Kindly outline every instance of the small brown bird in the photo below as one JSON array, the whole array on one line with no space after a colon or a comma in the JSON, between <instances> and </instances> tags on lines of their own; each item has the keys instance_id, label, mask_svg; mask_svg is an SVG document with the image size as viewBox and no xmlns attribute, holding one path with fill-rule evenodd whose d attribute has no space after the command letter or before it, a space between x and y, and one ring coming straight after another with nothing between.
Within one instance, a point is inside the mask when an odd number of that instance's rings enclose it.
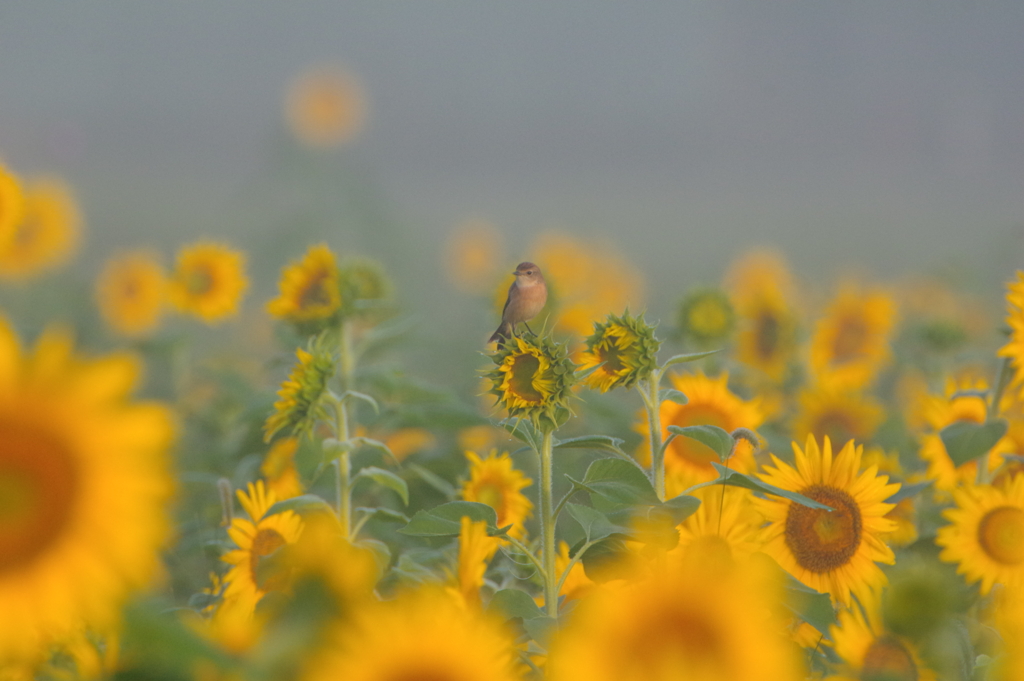
<instances>
[{"instance_id":1,"label":"small brown bird","mask_svg":"<svg viewBox=\"0 0 1024 681\"><path fill-rule=\"evenodd\" d=\"M501 323L488 342L494 342L514 335L515 327L520 322L525 324L542 310L547 300L547 290L545 281L539 267L531 262L523 262L518 265L514 274L516 278L509 288L507 300L503 309ZM527 329L532 332L527 324Z\"/></svg>"}]
</instances>

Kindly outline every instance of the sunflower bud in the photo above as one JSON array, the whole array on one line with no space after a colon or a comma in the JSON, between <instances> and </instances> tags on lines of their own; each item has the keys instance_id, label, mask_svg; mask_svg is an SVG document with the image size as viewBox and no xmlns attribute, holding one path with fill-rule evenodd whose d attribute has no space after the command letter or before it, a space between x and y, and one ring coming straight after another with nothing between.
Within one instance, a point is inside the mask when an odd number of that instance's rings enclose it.
<instances>
[{"instance_id":1,"label":"sunflower bud","mask_svg":"<svg viewBox=\"0 0 1024 681\"><path fill-rule=\"evenodd\" d=\"M497 367L485 374L492 386L489 392L497 396L498 402L512 416L529 419L539 430L551 430L564 423L569 413L567 404L575 378L576 365L569 359L565 344L557 344L548 337L520 336L504 340L491 357Z\"/></svg>"},{"instance_id":2,"label":"sunflower bud","mask_svg":"<svg viewBox=\"0 0 1024 681\"><path fill-rule=\"evenodd\" d=\"M297 349L298 362L277 393L279 398L274 405L274 413L270 415L264 425L265 441L269 441L278 431L288 428L292 433L309 432L315 423L322 415L324 408L324 397L328 394L327 383L336 371L336 361L332 354L323 348L321 343L315 341L309 345L309 351Z\"/></svg>"},{"instance_id":3,"label":"sunflower bud","mask_svg":"<svg viewBox=\"0 0 1024 681\"><path fill-rule=\"evenodd\" d=\"M594 323L595 332L585 340L586 348L581 357L583 370L594 369L585 380L589 387L605 392L616 387L630 388L640 380L646 379L657 368L656 356L661 343L654 335L654 328L645 322L642 314L638 317L632 317L627 310L621 317L610 314L604 323Z\"/></svg>"},{"instance_id":4,"label":"sunflower bud","mask_svg":"<svg viewBox=\"0 0 1024 681\"><path fill-rule=\"evenodd\" d=\"M726 293L720 289L710 287L693 289L686 295L679 305L677 321L679 331L683 339L700 348L712 347L727 340L734 330L736 321L735 311Z\"/></svg>"}]
</instances>

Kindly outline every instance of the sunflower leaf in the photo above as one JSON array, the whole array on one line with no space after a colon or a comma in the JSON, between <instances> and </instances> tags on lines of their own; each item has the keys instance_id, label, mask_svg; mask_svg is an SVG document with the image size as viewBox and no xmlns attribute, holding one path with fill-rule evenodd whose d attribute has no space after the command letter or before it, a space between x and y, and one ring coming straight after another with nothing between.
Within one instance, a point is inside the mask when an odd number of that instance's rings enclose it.
<instances>
[{"instance_id":1,"label":"sunflower leaf","mask_svg":"<svg viewBox=\"0 0 1024 681\"><path fill-rule=\"evenodd\" d=\"M356 476L353 484L361 479L369 479L381 486L390 489L398 494L401 498L406 506L409 504L409 496L408 487L406 481L394 473L390 471L374 466L369 466L360 470Z\"/></svg>"},{"instance_id":2,"label":"sunflower leaf","mask_svg":"<svg viewBox=\"0 0 1024 681\"><path fill-rule=\"evenodd\" d=\"M662 401L670 401L680 405L686 405L688 402L688 397L682 392L676 389L664 388L659 393L659 399Z\"/></svg>"},{"instance_id":3,"label":"sunflower leaf","mask_svg":"<svg viewBox=\"0 0 1024 681\"><path fill-rule=\"evenodd\" d=\"M306 494L279 501L272 505L266 512L267 516L280 513L287 511L292 511L301 514L316 512L326 512L333 515L334 510L330 504L318 495L310 494Z\"/></svg>"},{"instance_id":4,"label":"sunflower leaf","mask_svg":"<svg viewBox=\"0 0 1024 681\"><path fill-rule=\"evenodd\" d=\"M566 509L573 518L577 520L584 531L587 542L597 541L614 534L630 535L630 530L624 527L615 524L603 514L589 507L571 503L566 503Z\"/></svg>"},{"instance_id":5,"label":"sunflower leaf","mask_svg":"<svg viewBox=\"0 0 1024 681\"><path fill-rule=\"evenodd\" d=\"M696 361L721 351L716 349L716 350L682 354L671 357L662 365L662 369L678 364Z\"/></svg>"},{"instance_id":6,"label":"sunflower leaf","mask_svg":"<svg viewBox=\"0 0 1024 681\"><path fill-rule=\"evenodd\" d=\"M788 609L820 632L826 637L830 637L830 627L836 623L835 611L829 595L818 592L790 577L787 584L785 604Z\"/></svg>"},{"instance_id":7,"label":"sunflower leaf","mask_svg":"<svg viewBox=\"0 0 1024 681\"><path fill-rule=\"evenodd\" d=\"M694 496L684 495L679 495L664 502L662 508L667 509L672 517L674 524L678 524L697 511L702 501Z\"/></svg>"},{"instance_id":8,"label":"sunflower leaf","mask_svg":"<svg viewBox=\"0 0 1024 681\"><path fill-rule=\"evenodd\" d=\"M508 619L517 618L528 620L546 616L543 612L526 592L518 589L503 589L496 592L491 599L487 607L487 611L500 613Z\"/></svg>"},{"instance_id":9,"label":"sunflower leaf","mask_svg":"<svg viewBox=\"0 0 1024 681\"><path fill-rule=\"evenodd\" d=\"M604 435L589 435L558 441L553 445L553 449L588 449L600 451L607 451L620 456L629 456L620 448L624 441L620 439Z\"/></svg>"},{"instance_id":10,"label":"sunflower leaf","mask_svg":"<svg viewBox=\"0 0 1024 681\"><path fill-rule=\"evenodd\" d=\"M497 532L497 516L495 510L489 505L476 502L460 501L452 501L427 510L417 511L410 522L397 532L411 536L458 536L461 531L461 517L468 517L473 521L486 521L489 535Z\"/></svg>"},{"instance_id":11,"label":"sunflower leaf","mask_svg":"<svg viewBox=\"0 0 1024 681\"><path fill-rule=\"evenodd\" d=\"M348 442L352 442L353 448L360 447L364 447L378 451L390 459L396 461L397 459L386 444L378 440L365 437L358 436L351 438Z\"/></svg>"},{"instance_id":12,"label":"sunflower leaf","mask_svg":"<svg viewBox=\"0 0 1024 681\"><path fill-rule=\"evenodd\" d=\"M539 435L531 422L527 419L515 417L502 420L497 424L514 437L531 446L535 451L539 451L540 443Z\"/></svg>"},{"instance_id":13,"label":"sunflower leaf","mask_svg":"<svg viewBox=\"0 0 1024 681\"><path fill-rule=\"evenodd\" d=\"M900 490L885 500L885 503L895 504L907 498L915 496L923 490L933 484L932 480L922 482L913 484L902 484Z\"/></svg>"},{"instance_id":14,"label":"sunflower leaf","mask_svg":"<svg viewBox=\"0 0 1024 681\"><path fill-rule=\"evenodd\" d=\"M373 397L364 393L351 390L347 390L339 398L342 403L350 398L362 401L370 405L373 409L375 414L379 414L380 410L379 405Z\"/></svg>"},{"instance_id":15,"label":"sunflower leaf","mask_svg":"<svg viewBox=\"0 0 1024 681\"><path fill-rule=\"evenodd\" d=\"M960 466L988 452L1006 433L1009 424L1003 419L995 419L982 424L965 421L958 421L941 430L939 435L950 457L956 466Z\"/></svg>"},{"instance_id":16,"label":"sunflower leaf","mask_svg":"<svg viewBox=\"0 0 1024 681\"><path fill-rule=\"evenodd\" d=\"M590 492L593 504L598 505L593 498L596 495L615 505L658 505L660 502L648 477L635 463L615 458L604 458L592 462L588 468L582 482L572 481Z\"/></svg>"},{"instance_id":17,"label":"sunflower leaf","mask_svg":"<svg viewBox=\"0 0 1024 681\"><path fill-rule=\"evenodd\" d=\"M433 472L417 464L410 464L405 468L416 475L428 485L449 499L453 499L456 495L457 491L451 483Z\"/></svg>"},{"instance_id":18,"label":"sunflower leaf","mask_svg":"<svg viewBox=\"0 0 1024 681\"><path fill-rule=\"evenodd\" d=\"M407 523L411 521L407 516L395 510L384 507L358 507L354 510L364 514L369 517L377 517L387 521Z\"/></svg>"},{"instance_id":19,"label":"sunflower leaf","mask_svg":"<svg viewBox=\"0 0 1024 681\"><path fill-rule=\"evenodd\" d=\"M671 425L667 429L671 433L695 440L711 448L719 456L720 460L725 461L731 456L735 442L729 432L719 427L712 425L696 425L683 427Z\"/></svg>"},{"instance_id":20,"label":"sunflower leaf","mask_svg":"<svg viewBox=\"0 0 1024 681\"><path fill-rule=\"evenodd\" d=\"M719 479L715 483L745 488L753 491L785 498L810 508L821 509L830 511L835 510L830 507L813 500L803 495L768 484L750 476L745 475L714 462L710 463L720 475Z\"/></svg>"}]
</instances>

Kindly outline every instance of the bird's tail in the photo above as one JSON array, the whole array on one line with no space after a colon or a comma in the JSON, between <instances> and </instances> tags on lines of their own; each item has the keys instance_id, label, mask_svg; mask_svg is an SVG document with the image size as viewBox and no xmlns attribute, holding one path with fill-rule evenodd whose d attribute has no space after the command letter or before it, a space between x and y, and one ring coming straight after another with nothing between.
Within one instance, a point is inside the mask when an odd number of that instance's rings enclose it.
<instances>
[{"instance_id":1,"label":"bird's tail","mask_svg":"<svg viewBox=\"0 0 1024 681\"><path fill-rule=\"evenodd\" d=\"M487 343L496 342L500 342L511 335L512 329L512 325L508 322L503 321L489 339Z\"/></svg>"}]
</instances>

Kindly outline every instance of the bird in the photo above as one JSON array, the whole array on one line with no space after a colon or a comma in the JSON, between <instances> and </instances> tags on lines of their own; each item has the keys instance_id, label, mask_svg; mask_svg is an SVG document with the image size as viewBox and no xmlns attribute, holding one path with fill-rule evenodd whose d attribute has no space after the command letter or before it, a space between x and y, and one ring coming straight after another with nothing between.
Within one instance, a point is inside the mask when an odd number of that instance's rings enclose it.
<instances>
[{"instance_id":1,"label":"bird","mask_svg":"<svg viewBox=\"0 0 1024 681\"><path fill-rule=\"evenodd\" d=\"M524 323L529 331L533 333L526 322L535 317L544 308L547 298L547 288L542 272L536 264L527 261L519 264L514 272L515 280L510 286L507 299L503 308L501 323L488 342L500 341L514 335L515 327L519 322Z\"/></svg>"}]
</instances>

